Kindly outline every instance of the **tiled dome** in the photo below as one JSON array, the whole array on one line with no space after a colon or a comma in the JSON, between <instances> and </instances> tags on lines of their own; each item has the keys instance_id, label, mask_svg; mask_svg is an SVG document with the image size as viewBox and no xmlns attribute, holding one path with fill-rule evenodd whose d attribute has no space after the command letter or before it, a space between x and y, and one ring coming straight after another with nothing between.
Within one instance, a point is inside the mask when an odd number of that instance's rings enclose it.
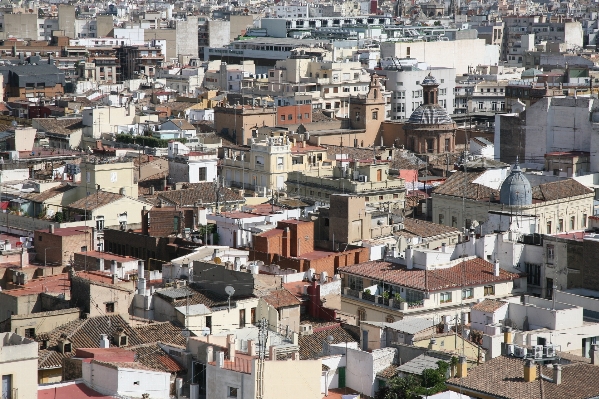
<instances>
[{"instance_id":1,"label":"tiled dome","mask_svg":"<svg viewBox=\"0 0 599 399\"><path fill-rule=\"evenodd\" d=\"M447 113L446 109L437 104L423 104L418 107L411 115L407 122L407 123L412 124L452 124L454 123Z\"/></svg>"}]
</instances>

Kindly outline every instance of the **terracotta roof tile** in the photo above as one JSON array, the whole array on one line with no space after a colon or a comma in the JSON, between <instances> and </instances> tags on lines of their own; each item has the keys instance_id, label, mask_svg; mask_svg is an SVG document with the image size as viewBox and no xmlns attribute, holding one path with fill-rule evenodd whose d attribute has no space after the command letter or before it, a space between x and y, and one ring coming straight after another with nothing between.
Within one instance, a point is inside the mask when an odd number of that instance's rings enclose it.
<instances>
[{"instance_id":1,"label":"terracotta roof tile","mask_svg":"<svg viewBox=\"0 0 599 399\"><path fill-rule=\"evenodd\" d=\"M471 308L472 310L476 310L487 313L491 313L497 310L505 305L507 305L507 302L498 300L490 299L484 299L482 302L478 303Z\"/></svg>"},{"instance_id":2,"label":"terracotta roof tile","mask_svg":"<svg viewBox=\"0 0 599 399\"><path fill-rule=\"evenodd\" d=\"M190 188L179 190L166 191L158 193L158 198L161 199L171 205L188 206L193 206L198 202L205 204L212 204L216 203L216 190L215 183L211 182L195 184ZM230 202L244 202L245 199L232 190L227 188L221 188L221 201L223 206L225 201Z\"/></svg>"},{"instance_id":3,"label":"terracotta roof tile","mask_svg":"<svg viewBox=\"0 0 599 399\"><path fill-rule=\"evenodd\" d=\"M421 220L409 218L404 218L404 228L397 234L400 234L405 231L424 238L428 237L432 237L444 234L453 233L459 233L459 229L452 227L439 224L431 222Z\"/></svg>"},{"instance_id":4,"label":"terracotta roof tile","mask_svg":"<svg viewBox=\"0 0 599 399\"><path fill-rule=\"evenodd\" d=\"M451 378L447 380L447 384L452 390L467 389L479 392L483 395L491 395L507 399L518 399L522 398L533 399L585 399L599 396L599 366L582 363L574 363L562 366L562 381L560 385L539 378L539 368L544 376L552 376L553 369L543 366L537 366L537 379L530 382L524 381L523 374L524 363L522 359L501 356L490 360L470 370L466 378Z\"/></svg>"},{"instance_id":5,"label":"terracotta roof tile","mask_svg":"<svg viewBox=\"0 0 599 399\"><path fill-rule=\"evenodd\" d=\"M460 263L450 268L433 270L409 269L405 266L398 265L388 262L372 261L339 268L339 272L353 274L423 291L437 291L450 288L475 286L495 282L508 281L520 278L519 274L513 273L500 269L499 277L494 275L494 265L480 258L474 258Z\"/></svg>"},{"instance_id":6,"label":"terracotta roof tile","mask_svg":"<svg viewBox=\"0 0 599 399\"><path fill-rule=\"evenodd\" d=\"M326 327L319 330L315 331L310 335L300 335L298 342L299 347L300 359L316 359L323 356L323 344L330 336L334 337L332 343L335 344L347 342L356 342L356 340L342 327L338 324L333 324L329 327Z\"/></svg>"},{"instance_id":7,"label":"terracotta roof tile","mask_svg":"<svg viewBox=\"0 0 599 399\"><path fill-rule=\"evenodd\" d=\"M83 128L82 118L35 118L34 120L38 125L42 131L49 133L57 134L62 135L69 135Z\"/></svg>"},{"instance_id":8,"label":"terracotta roof tile","mask_svg":"<svg viewBox=\"0 0 599 399\"><path fill-rule=\"evenodd\" d=\"M80 199L68 205L68 208L82 210L86 210L91 211L109 204L122 198L125 196L119 194L105 191L99 191L96 193L91 194L88 196Z\"/></svg>"},{"instance_id":9,"label":"terracotta roof tile","mask_svg":"<svg viewBox=\"0 0 599 399\"><path fill-rule=\"evenodd\" d=\"M285 307L298 306L302 303L293 294L286 289L280 289L278 290L272 291L267 295L262 297L266 302L277 309Z\"/></svg>"}]
</instances>

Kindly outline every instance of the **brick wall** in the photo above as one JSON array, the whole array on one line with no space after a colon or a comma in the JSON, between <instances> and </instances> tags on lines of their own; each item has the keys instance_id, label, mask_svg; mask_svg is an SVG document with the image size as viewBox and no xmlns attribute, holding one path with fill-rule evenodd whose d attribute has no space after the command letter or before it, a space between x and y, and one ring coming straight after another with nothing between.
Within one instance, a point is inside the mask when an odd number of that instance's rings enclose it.
<instances>
[{"instance_id":1,"label":"brick wall","mask_svg":"<svg viewBox=\"0 0 599 399\"><path fill-rule=\"evenodd\" d=\"M82 226L80 234L75 234L63 236L56 234L49 233L48 231L42 230L35 231L34 236L34 245L36 252L36 260L43 263L45 258L47 263L67 264L75 252L82 252L87 246L87 250L94 250L93 243L93 228L87 228L87 234Z\"/></svg>"}]
</instances>

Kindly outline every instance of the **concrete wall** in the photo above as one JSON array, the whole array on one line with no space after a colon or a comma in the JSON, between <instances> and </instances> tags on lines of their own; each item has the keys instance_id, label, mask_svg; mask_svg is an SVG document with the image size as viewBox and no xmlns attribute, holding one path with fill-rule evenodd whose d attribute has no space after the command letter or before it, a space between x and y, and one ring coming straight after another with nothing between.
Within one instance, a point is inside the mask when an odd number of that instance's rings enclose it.
<instances>
[{"instance_id":1,"label":"concrete wall","mask_svg":"<svg viewBox=\"0 0 599 399\"><path fill-rule=\"evenodd\" d=\"M229 387L238 388L238 399L254 399L256 396L256 387L255 374L257 360L253 360L252 374L243 373L216 367L212 365L206 365L206 398L225 398L229 397ZM284 391L286 396L291 392L286 389ZM276 392L279 396L281 391ZM263 399L267 399L266 395Z\"/></svg>"},{"instance_id":2,"label":"concrete wall","mask_svg":"<svg viewBox=\"0 0 599 399\"><path fill-rule=\"evenodd\" d=\"M75 7L71 5L63 4L58 4L58 20L59 30L63 31L65 36L74 39L75 37L75 18L76 20L75 11Z\"/></svg>"},{"instance_id":3,"label":"concrete wall","mask_svg":"<svg viewBox=\"0 0 599 399\"><path fill-rule=\"evenodd\" d=\"M320 386L320 380L322 368L322 363L320 359L317 360L285 361L266 361L264 364L264 399L279 399L284 391L284 396L289 399L321 399L322 397Z\"/></svg>"},{"instance_id":4,"label":"concrete wall","mask_svg":"<svg viewBox=\"0 0 599 399\"><path fill-rule=\"evenodd\" d=\"M38 356L38 343L32 340L24 338L16 334L10 333L0 333L0 376L7 375L11 375L12 379L12 388L17 390L18 398L37 398L37 378ZM13 392L2 392L2 385L0 385L0 397L9 397L16 398Z\"/></svg>"},{"instance_id":5,"label":"concrete wall","mask_svg":"<svg viewBox=\"0 0 599 399\"><path fill-rule=\"evenodd\" d=\"M77 309L68 309L35 313L26 315L12 315L10 323L11 331L24 336L25 332L25 329L34 328L36 334L49 332L60 326L72 321L79 319L81 311Z\"/></svg>"},{"instance_id":6,"label":"concrete wall","mask_svg":"<svg viewBox=\"0 0 599 399\"><path fill-rule=\"evenodd\" d=\"M185 21L177 21L176 26L176 43L175 54L176 56L183 55L189 55L193 57L199 56L198 41L198 17L187 16ZM167 56L170 58L168 46L167 44ZM225 37L228 37L229 32L225 32Z\"/></svg>"},{"instance_id":7,"label":"concrete wall","mask_svg":"<svg viewBox=\"0 0 599 399\"><path fill-rule=\"evenodd\" d=\"M93 389L105 395L120 395L136 397L140 397L144 393L149 393L151 398L165 399L169 399L170 385L170 373L154 371L121 368L117 369L99 364L93 361L90 363L82 363L82 376L87 385Z\"/></svg>"},{"instance_id":8,"label":"concrete wall","mask_svg":"<svg viewBox=\"0 0 599 399\"><path fill-rule=\"evenodd\" d=\"M346 384L349 388L356 390L372 397L379 388L375 382L377 373L390 365L395 357L396 351L394 348L384 348L370 352L348 349L347 354L347 361Z\"/></svg>"},{"instance_id":9,"label":"concrete wall","mask_svg":"<svg viewBox=\"0 0 599 399\"><path fill-rule=\"evenodd\" d=\"M485 39L467 39L463 40L429 42L393 42L381 43L381 58L390 57L406 58L411 57L435 67L450 67L456 69L456 74L461 74L468 73L468 67L475 67L479 65L494 65L498 63L499 59L499 47L495 45L486 45Z\"/></svg>"}]
</instances>

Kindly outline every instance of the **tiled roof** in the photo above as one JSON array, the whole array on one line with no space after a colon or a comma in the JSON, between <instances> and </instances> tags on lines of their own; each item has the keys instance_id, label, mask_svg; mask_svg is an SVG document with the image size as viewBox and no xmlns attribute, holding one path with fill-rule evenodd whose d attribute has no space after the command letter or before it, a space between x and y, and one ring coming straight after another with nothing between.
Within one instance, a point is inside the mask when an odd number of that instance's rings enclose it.
<instances>
[{"instance_id":1,"label":"tiled roof","mask_svg":"<svg viewBox=\"0 0 599 399\"><path fill-rule=\"evenodd\" d=\"M329 327L314 332L310 335L300 335L298 340L300 359L316 359L323 356L323 344L330 336L334 337L332 343L336 344L348 342L357 342L344 328L339 325Z\"/></svg>"},{"instance_id":2,"label":"tiled roof","mask_svg":"<svg viewBox=\"0 0 599 399\"><path fill-rule=\"evenodd\" d=\"M377 377L383 378L388 380L396 376L397 374L397 366L393 365L389 365L389 366L382 370L377 373Z\"/></svg>"},{"instance_id":3,"label":"tiled roof","mask_svg":"<svg viewBox=\"0 0 599 399\"><path fill-rule=\"evenodd\" d=\"M434 189L433 194L440 194L444 195L462 197L475 200L487 200L492 196L497 199L499 199L499 191L477 183L472 182L486 172L470 172L466 173L462 171L456 171L442 184Z\"/></svg>"},{"instance_id":4,"label":"tiled roof","mask_svg":"<svg viewBox=\"0 0 599 399\"><path fill-rule=\"evenodd\" d=\"M212 204L216 203L216 190L215 183L211 182L194 184L192 188L187 189L166 191L158 193L158 198L172 205L187 206L193 206L198 202L205 204ZM221 187L221 205L224 205L224 201L231 202L244 202L245 199L231 189Z\"/></svg>"},{"instance_id":5,"label":"tiled roof","mask_svg":"<svg viewBox=\"0 0 599 399\"><path fill-rule=\"evenodd\" d=\"M38 399L55 399L59 398L80 399L86 399L90 398L97 399L113 399L113 396L105 396L91 389L83 381L71 381L62 383L43 385L39 385L37 396Z\"/></svg>"},{"instance_id":6,"label":"tiled roof","mask_svg":"<svg viewBox=\"0 0 599 399\"><path fill-rule=\"evenodd\" d=\"M185 370L185 368L183 367L172 358L156 343L152 343L130 348L128 349L136 353L136 361L151 369L172 373L177 373ZM181 351L185 351L185 347L181 347Z\"/></svg>"},{"instance_id":7,"label":"tiled roof","mask_svg":"<svg viewBox=\"0 0 599 399\"><path fill-rule=\"evenodd\" d=\"M404 230L405 231L424 238L437 236L439 235L451 233L459 233L459 230L456 228L435 223L416 219L408 218L404 218L404 228L397 234L401 234Z\"/></svg>"},{"instance_id":8,"label":"tiled roof","mask_svg":"<svg viewBox=\"0 0 599 399\"><path fill-rule=\"evenodd\" d=\"M551 201L571 197L593 193L593 190L583 185L579 182L573 179L567 179L558 181L541 184L533 188L532 196L533 200L546 201Z\"/></svg>"},{"instance_id":9,"label":"tiled roof","mask_svg":"<svg viewBox=\"0 0 599 399\"><path fill-rule=\"evenodd\" d=\"M137 362L110 362L95 360L95 358L92 362L112 368L117 369L130 369L150 371L162 371L160 370L156 370L145 365L145 364Z\"/></svg>"},{"instance_id":10,"label":"tiled roof","mask_svg":"<svg viewBox=\"0 0 599 399\"><path fill-rule=\"evenodd\" d=\"M62 118L58 119L54 118L35 118L34 120L40 127L44 132L63 135L69 135L73 133L78 130L83 128L82 118Z\"/></svg>"},{"instance_id":11,"label":"tiled roof","mask_svg":"<svg viewBox=\"0 0 599 399\"><path fill-rule=\"evenodd\" d=\"M21 195L22 198L28 199L34 202L43 202L58 195L75 188L74 186L66 185L58 185L60 186L53 187L40 193L30 193Z\"/></svg>"},{"instance_id":12,"label":"tiled roof","mask_svg":"<svg viewBox=\"0 0 599 399\"><path fill-rule=\"evenodd\" d=\"M200 292L186 287L182 287L180 288L175 288L156 291L156 295L171 303L173 307L183 306L187 304L191 305L202 304L210 308L210 307L223 305L227 303L227 297L223 295L218 295L214 293L207 291ZM188 292L189 294L189 298L187 298Z\"/></svg>"},{"instance_id":13,"label":"tiled roof","mask_svg":"<svg viewBox=\"0 0 599 399\"><path fill-rule=\"evenodd\" d=\"M104 191L99 191L96 193L91 194L88 196L80 199L68 205L68 208L91 211L100 208L120 199L125 197L123 195L115 193Z\"/></svg>"},{"instance_id":14,"label":"tiled roof","mask_svg":"<svg viewBox=\"0 0 599 399\"><path fill-rule=\"evenodd\" d=\"M522 359L501 356L490 360L470 370L466 378L449 378L446 384L455 389L470 389L485 395L490 395L507 399L518 399L522 398L531 399L585 399L599 396L599 366L582 363L574 363L567 365L562 365L562 380L560 385L539 378L539 366L537 370L537 379L530 382L524 381L523 374L524 363ZM546 376L553 376L553 369L541 366L541 373Z\"/></svg>"},{"instance_id":15,"label":"tiled roof","mask_svg":"<svg viewBox=\"0 0 599 399\"><path fill-rule=\"evenodd\" d=\"M262 297L266 302L277 309L285 307L298 306L302 303L293 294L286 289L280 289L272 291L267 295Z\"/></svg>"},{"instance_id":16,"label":"tiled roof","mask_svg":"<svg viewBox=\"0 0 599 399\"><path fill-rule=\"evenodd\" d=\"M41 369L58 368L62 366L62 359L74 356L76 348L96 348L99 344L99 339L101 334L106 334L110 337L118 328L122 328L128 337L129 345L139 345L143 343L138 337L136 333L120 315L115 315L111 316L102 316L73 321L65 324L53 330L47 334L48 339L47 348L39 351L38 366ZM72 344L72 352L67 354L63 354L59 352L58 342L64 334ZM40 336L35 339L40 342Z\"/></svg>"},{"instance_id":17,"label":"tiled roof","mask_svg":"<svg viewBox=\"0 0 599 399\"><path fill-rule=\"evenodd\" d=\"M471 308L472 310L476 310L487 313L491 313L497 310L507 304L507 302L491 299L484 299L482 302L478 303Z\"/></svg>"},{"instance_id":18,"label":"tiled roof","mask_svg":"<svg viewBox=\"0 0 599 399\"><path fill-rule=\"evenodd\" d=\"M155 322L147 325L136 327L135 330L140 341L146 344L153 343L157 341L182 346L186 346L186 338L181 335L182 328L173 324L172 322Z\"/></svg>"},{"instance_id":19,"label":"tiled roof","mask_svg":"<svg viewBox=\"0 0 599 399\"><path fill-rule=\"evenodd\" d=\"M494 275L494 265L480 258L475 258L460 263L450 268L431 270L426 271L421 269L409 269L405 266L398 265L388 262L372 261L339 268L339 272L352 274L423 291L436 291L451 288L476 286L494 282L510 281L519 278L519 274L513 273L500 269L499 277Z\"/></svg>"}]
</instances>

